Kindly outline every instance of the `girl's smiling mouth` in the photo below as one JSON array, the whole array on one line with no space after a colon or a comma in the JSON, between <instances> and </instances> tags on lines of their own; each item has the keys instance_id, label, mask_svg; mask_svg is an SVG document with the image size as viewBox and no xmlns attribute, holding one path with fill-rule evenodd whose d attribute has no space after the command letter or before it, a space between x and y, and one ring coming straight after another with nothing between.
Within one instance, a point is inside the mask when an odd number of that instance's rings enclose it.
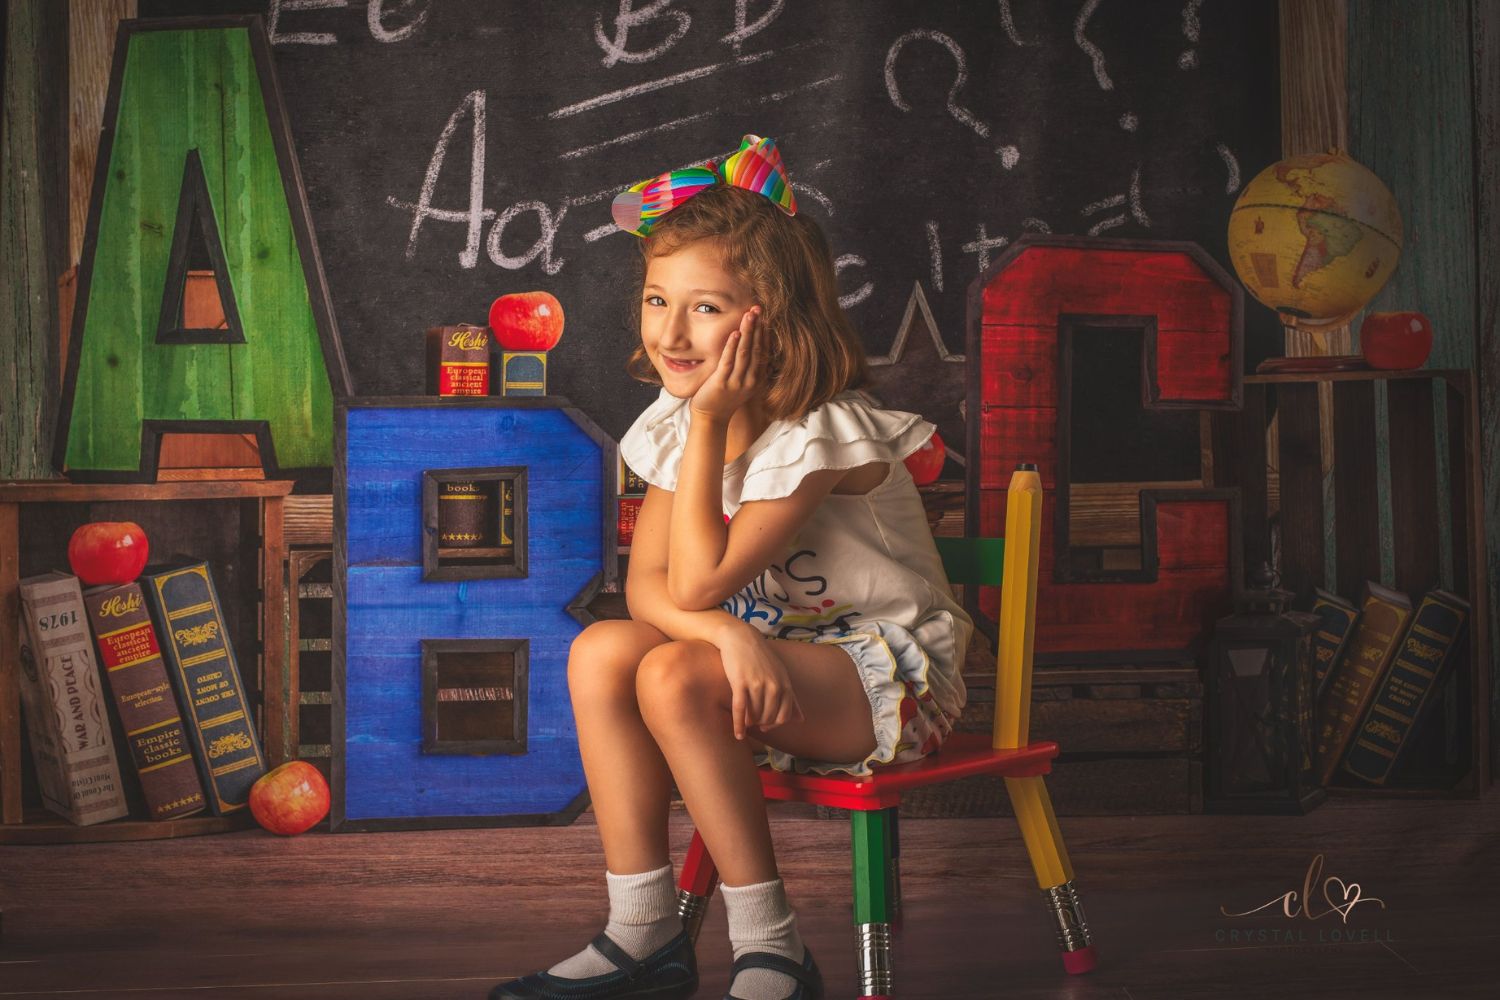
<instances>
[{"instance_id":1,"label":"girl's smiling mouth","mask_svg":"<svg viewBox=\"0 0 1500 1000\"><path fill-rule=\"evenodd\" d=\"M686 372L694 370L697 366L701 364L701 360L681 359L677 359L662 355L662 360L665 366L670 370L676 372Z\"/></svg>"}]
</instances>

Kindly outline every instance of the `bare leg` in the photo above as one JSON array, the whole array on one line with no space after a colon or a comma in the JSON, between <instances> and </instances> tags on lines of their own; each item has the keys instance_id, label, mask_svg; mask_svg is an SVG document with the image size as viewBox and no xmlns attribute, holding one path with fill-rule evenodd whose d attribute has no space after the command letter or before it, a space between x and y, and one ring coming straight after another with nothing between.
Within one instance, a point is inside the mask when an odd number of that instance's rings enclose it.
<instances>
[{"instance_id":1,"label":"bare leg","mask_svg":"<svg viewBox=\"0 0 1500 1000\"><path fill-rule=\"evenodd\" d=\"M730 721L731 691L717 647L693 640L661 644L647 652L636 673L637 699L643 719L668 762L696 825L726 885L741 886L776 879L777 873L763 798L750 742L735 739ZM868 699L850 657L836 646L772 640L772 646L787 669L805 721L755 734L762 740L792 753L831 760L854 760L872 751L875 742Z\"/></svg>"},{"instance_id":2,"label":"bare leg","mask_svg":"<svg viewBox=\"0 0 1500 1000\"><path fill-rule=\"evenodd\" d=\"M671 778L662 754L642 718L636 699L636 672L643 659L651 650L670 641L660 630L641 622L613 620L594 623L575 639L570 651L568 677L583 764L609 871L621 875L651 871L669 863L667 823Z\"/></svg>"}]
</instances>

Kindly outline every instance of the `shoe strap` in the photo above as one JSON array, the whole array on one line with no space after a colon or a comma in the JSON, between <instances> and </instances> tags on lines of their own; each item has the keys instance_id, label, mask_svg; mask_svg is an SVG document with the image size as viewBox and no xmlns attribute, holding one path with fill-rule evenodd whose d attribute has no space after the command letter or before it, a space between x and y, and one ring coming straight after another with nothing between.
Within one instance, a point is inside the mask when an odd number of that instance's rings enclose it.
<instances>
[{"instance_id":1,"label":"shoe strap","mask_svg":"<svg viewBox=\"0 0 1500 1000\"><path fill-rule=\"evenodd\" d=\"M642 964L626 952L602 931L591 941L591 945L632 980L638 976L642 969Z\"/></svg>"},{"instance_id":2,"label":"shoe strap","mask_svg":"<svg viewBox=\"0 0 1500 1000\"><path fill-rule=\"evenodd\" d=\"M733 963L731 974L731 982L742 971L755 968L766 969L786 975L804 986L811 988L815 986L817 973L805 967L803 963L798 963L779 954L755 951L744 954Z\"/></svg>"}]
</instances>

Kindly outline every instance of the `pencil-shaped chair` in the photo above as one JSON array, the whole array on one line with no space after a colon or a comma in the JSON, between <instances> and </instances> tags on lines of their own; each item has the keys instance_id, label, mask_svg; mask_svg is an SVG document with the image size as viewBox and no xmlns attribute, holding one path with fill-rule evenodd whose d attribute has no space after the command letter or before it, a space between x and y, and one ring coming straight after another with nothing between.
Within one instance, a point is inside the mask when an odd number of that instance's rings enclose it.
<instances>
[{"instance_id":1,"label":"pencil-shaped chair","mask_svg":"<svg viewBox=\"0 0 1500 1000\"><path fill-rule=\"evenodd\" d=\"M1097 957L1073 881L1074 875L1043 780L1059 750L1055 742L1029 742L1029 714L1043 493L1035 465L1019 465L1008 488L1005 539L937 539L947 574L954 584L1002 586L997 649L996 710L991 734L954 733L939 751L913 763L882 768L865 777L804 775L761 769L763 792L770 799L810 802L850 810L856 956L862 1000L890 1000L894 993L890 934L901 922L897 808L903 790L984 774L1003 776L1038 884L1057 929L1064 968L1075 975L1094 969ZM716 868L700 836L695 833L679 879L680 913L694 940L717 882Z\"/></svg>"}]
</instances>

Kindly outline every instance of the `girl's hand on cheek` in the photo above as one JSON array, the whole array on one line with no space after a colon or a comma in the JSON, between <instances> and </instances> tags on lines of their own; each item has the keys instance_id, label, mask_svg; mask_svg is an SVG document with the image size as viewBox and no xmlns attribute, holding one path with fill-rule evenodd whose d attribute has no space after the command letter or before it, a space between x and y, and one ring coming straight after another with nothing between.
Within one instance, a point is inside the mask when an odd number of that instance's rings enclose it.
<instances>
[{"instance_id":1,"label":"girl's hand on cheek","mask_svg":"<svg viewBox=\"0 0 1500 1000\"><path fill-rule=\"evenodd\" d=\"M713 370L692 397L691 406L693 413L727 421L735 411L763 391L764 338L758 327L759 306L753 306L742 318L737 330L731 333Z\"/></svg>"}]
</instances>

